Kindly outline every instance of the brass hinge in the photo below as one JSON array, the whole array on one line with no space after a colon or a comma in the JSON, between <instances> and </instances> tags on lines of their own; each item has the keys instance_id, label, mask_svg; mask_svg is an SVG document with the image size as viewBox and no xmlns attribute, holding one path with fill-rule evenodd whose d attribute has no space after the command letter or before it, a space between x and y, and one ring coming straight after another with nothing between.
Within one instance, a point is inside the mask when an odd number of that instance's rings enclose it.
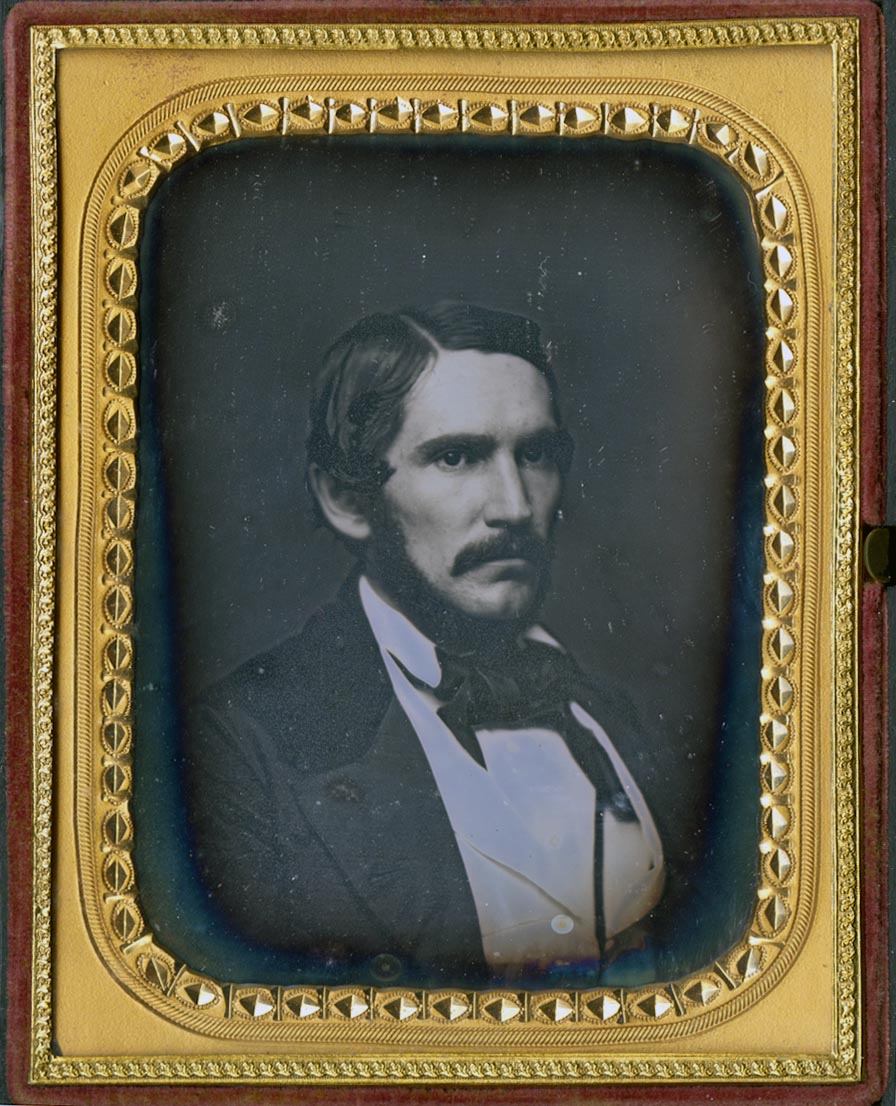
<instances>
[{"instance_id":1,"label":"brass hinge","mask_svg":"<svg viewBox=\"0 0 896 1106\"><path fill-rule=\"evenodd\" d=\"M863 547L865 570L869 578L874 582L888 586L896 585L896 526L879 526L871 529L866 534Z\"/></svg>"}]
</instances>

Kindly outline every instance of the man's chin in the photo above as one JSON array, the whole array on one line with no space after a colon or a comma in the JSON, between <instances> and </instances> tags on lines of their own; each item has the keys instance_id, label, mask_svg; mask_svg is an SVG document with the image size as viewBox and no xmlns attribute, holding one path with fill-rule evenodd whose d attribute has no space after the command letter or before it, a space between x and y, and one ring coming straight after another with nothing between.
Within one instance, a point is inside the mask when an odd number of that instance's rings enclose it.
<instances>
[{"instance_id":1,"label":"man's chin","mask_svg":"<svg viewBox=\"0 0 896 1106\"><path fill-rule=\"evenodd\" d=\"M534 574L528 574L524 579L512 573L505 574L496 569L494 578L467 582L462 599L456 606L469 617L479 620L507 622L526 620L533 614L540 596L539 582Z\"/></svg>"}]
</instances>

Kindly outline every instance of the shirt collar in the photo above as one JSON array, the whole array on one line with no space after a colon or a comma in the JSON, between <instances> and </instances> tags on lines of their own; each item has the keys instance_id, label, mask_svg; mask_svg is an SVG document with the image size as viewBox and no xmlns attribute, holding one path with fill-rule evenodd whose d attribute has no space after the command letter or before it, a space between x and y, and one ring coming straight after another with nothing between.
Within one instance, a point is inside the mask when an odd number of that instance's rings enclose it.
<instances>
[{"instance_id":1,"label":"shirt collar","mask_svg":"<svg viewBox=\"0 0 896 1106\"><path fill-rule=\"evenodd\" d=\"M437 687L441 680L441 671L434 644L412 624L408 618L399 611L380 594L366 576L362 575L359 581L360 600L366 616L379 646L390 654L398 661L416 678L430 687Z\"/></svg>"},{"instance_id":2,"label":"shirt collar","mask_svg":"<svg viewBox=\"0 0 896 1106\"><path fill-rule=\"evenodd\" d=\"M359 594L363 609L379 646L393 656L412 675L430 687L436 688L441 681L441 670L435 646L408 618L385 599L366 576L362 575L359 580ZM562 651L562 646L544 627L534 624L526 630L524 636Z\"/></svg>"}]
</instances>

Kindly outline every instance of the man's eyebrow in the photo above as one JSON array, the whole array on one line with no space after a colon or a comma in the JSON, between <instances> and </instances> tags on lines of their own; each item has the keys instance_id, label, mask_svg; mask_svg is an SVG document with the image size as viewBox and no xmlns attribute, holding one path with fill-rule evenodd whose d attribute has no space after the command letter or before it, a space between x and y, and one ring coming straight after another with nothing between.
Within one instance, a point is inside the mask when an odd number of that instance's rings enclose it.
<instances>
[{"instance_id":1,"label":"man's eyebrow","mask_svg":"<svg viewBox=\"0 0 896 1106\"><path fill-rule=\"evenodd\" d=\"M496 439L491 435L459 432L441 435L431 439L426 440L415 447L414 452L418 457L427 460L431 459L448 450L468 450L482 453L494 448Z\"/></svg>"},{"instance_id":2,"label":"man's eyebrow","mask_svg":"<svg viewBox=\"0 0 896 1106\"><path fill-rule=\"evenodd\" d=\"M493 435L459 431L442 435L426 440L414 448L414 455L424 461L428 461L449 450L462 450L472 452L482 456L493 450L497 443ZM549 445L555 442L562 443L567 436L565 431L554 426L546 426L521 436L517 444L517 449L532 444L540 444Z\"/></svg>"},{"instance_id":3,"label":"man's eyebrow","mask_svg":"<svg viewBox=\"0 0 896 1106\"><path fill-rule=\"evenodd\" d=\"M543 443L549 443L558 439L562 439L566 432L561 428L554 426L550 426L535 430L521 438L520 444Z\"/></svg>"}]
</instances>

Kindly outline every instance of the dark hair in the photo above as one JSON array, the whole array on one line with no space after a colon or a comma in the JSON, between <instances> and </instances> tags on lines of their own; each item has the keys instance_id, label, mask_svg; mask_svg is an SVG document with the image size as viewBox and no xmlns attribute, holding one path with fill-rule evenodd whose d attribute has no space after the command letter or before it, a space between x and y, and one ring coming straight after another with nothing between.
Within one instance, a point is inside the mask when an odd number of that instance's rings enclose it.
<instances>
[{"instance_id":1,"label":"dark hair","mask_svg":"<svg viewBox=\"0 0 896 1106\"><path fill-rule=\"evenodd\" d=\"M431 308L413 308L394 313L379 313L363 319L338 338L325 355L312 398L306 462L320 467L347 487L370 492L381 486L391 473L384 456L400 428L404 412L404 399L422 372L441 350L474 350L512 354L532 364L547 380L559 426L555 379L541 343L538 325L525 317L454 301L440 303Z\"/></svg>"}]
</instances>

